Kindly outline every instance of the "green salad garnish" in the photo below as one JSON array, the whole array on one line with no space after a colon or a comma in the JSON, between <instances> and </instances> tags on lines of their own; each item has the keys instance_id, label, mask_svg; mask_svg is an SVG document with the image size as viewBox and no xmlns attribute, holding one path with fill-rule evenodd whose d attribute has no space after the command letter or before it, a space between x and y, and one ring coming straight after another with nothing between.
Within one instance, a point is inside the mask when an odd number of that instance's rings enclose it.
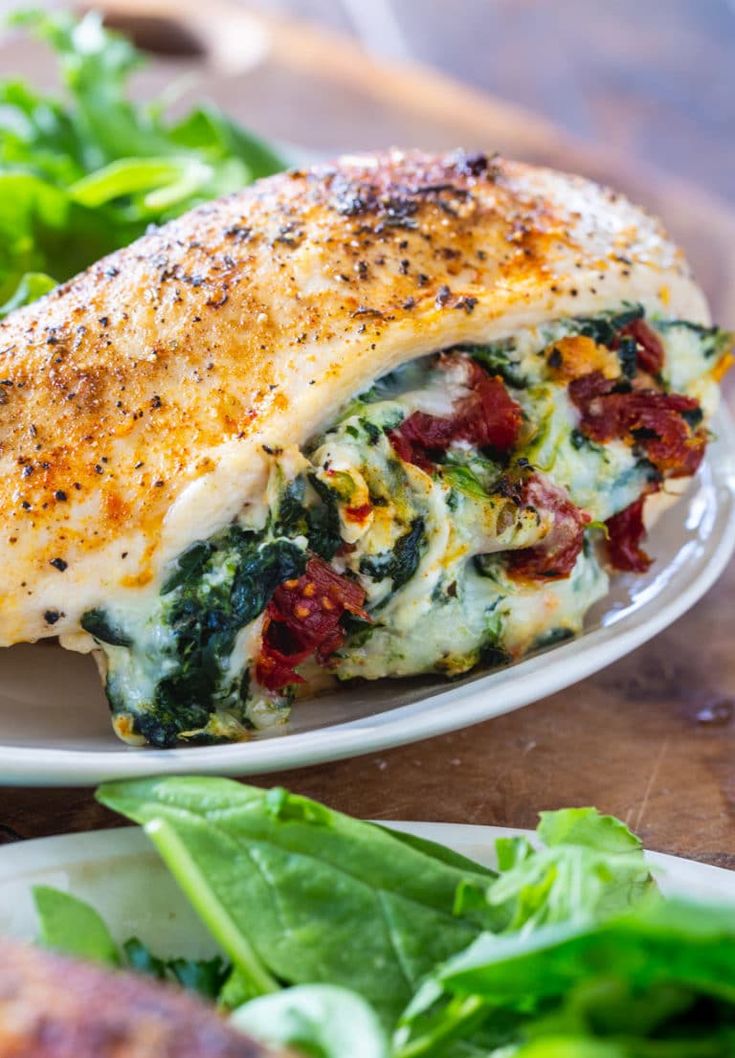
<instances>
[{"instance_id":1,"label":"green salad garnish","mask_svg":"<svg viewBox=\"0 0 735 1058\"><path fill-rule=\"evenodd\" d=\"M498 840L495 872L433 843L352 818L279 788L264 790L221 779L186 777L111 783L98 790L99 801L142 825L221 951L211 960L160 959L136 937L117 947L96 912L76 899L45 888L35 890L43 944L177 982L215 1000L245 1032L312 1058L723 1058L735 1054L735 909L663 898L651 875L639 840L618 820L587 807L542 813L536 836Z\"/></svg>"},{"instance_id":2,"label":"green salad garnish","mask_svg":"<svg viewBox=\"0 0 735 1058\"><path fill-rule=\"evenodd\" d=\"M152 224L161 224L200 203L238 189L285 167L285 162L272 148L234 123L214 105L200 104L179 121L167 118L165 98L141 105L128 98L128 80L143 58L126 38L103 27L99 13L91 12L79 21L68 13L25 12L11 19L48 43L56 54L65 91L63 98L44 96L19 80L0 81L0 317L43 294L103 256L135 240Z\"/></svg>"}]
</instances>

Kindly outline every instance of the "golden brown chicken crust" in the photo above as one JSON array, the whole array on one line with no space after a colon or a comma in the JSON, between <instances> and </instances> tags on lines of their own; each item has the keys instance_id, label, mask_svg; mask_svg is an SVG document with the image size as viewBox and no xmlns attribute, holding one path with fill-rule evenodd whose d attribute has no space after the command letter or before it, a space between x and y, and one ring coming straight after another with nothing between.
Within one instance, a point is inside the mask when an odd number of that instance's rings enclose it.
<instances>
[{"instance_id":1,"label":"golden brown chicken crust","mask_svg":"<svg viewBox=\"0 0 735 1058\"><path fill-rule=\"evenodd\" d=\"M7 940L0 940L0 1058L270 1058L277 1058L275 1053L230 1028L212 1009L178 989L134 974L112 972Z\"/></svg>"},{"instance_id":2,"label":"golden brown chicken crust","mask_svg":"<svg viewBox=\"0 0 735 1058\"><path fill-rule=\"evenodd\" d=\"M417 353L481 336L504 321L604 305L637 281L665 301L673 284L690 290L685 262L655 222L614 195L586 182L517 164L459 152L440 157L395 152L277 176L216 203L205 205L104 260L40 301L0 323L0 615L0 643L75 629L79 617L71 589L94 580L102 596L112 583L135 589L153 580L168 511L189 484L215 472L223 450L247 452L255 437L301 444L321 413L333 412L356 384ZM104 552L103 571L83 560ZM598 223L599 213L609 213L615 223Z\"/></svg>"}]
</instances>

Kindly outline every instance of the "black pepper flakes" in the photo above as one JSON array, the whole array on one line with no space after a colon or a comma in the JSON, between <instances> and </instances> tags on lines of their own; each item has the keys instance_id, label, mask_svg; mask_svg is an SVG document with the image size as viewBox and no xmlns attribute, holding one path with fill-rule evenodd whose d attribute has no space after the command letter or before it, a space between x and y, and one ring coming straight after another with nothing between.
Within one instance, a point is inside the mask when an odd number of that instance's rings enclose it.
<instances>
[{"instance_id":1,"label":"black pepper flakes","mask_svg":"<svg viewBox=\"0 0 735 1058\"><path fill-rule=\"evenodd\" d=\"M476 177L487 171L489 163L487 157L484 153L480 152L469 153L465 152L459 152L457 158L457 169L461 172Z\"/></svg>"},{"instance_id":2,"label":"black pepper flakes","mask_svg":"<svg viewBox=\"0 0 735 1058\"><path fill-rule=\"evenodd\" d=\"M435 299L435 304L439 307L445 307L451 299L452 295L449 285L443 284L438 289Z\"/></svg>"},{"instance_id":3,"label":"black pepper flakes","mask_svg":"<svg viewBox=\"0 0 735 1058\"><path fill-rule=\"evenodd\" d=\"M50 561L50 565L57 569L58 571L63 572L68 568L68 563L63 559L58 557Z\"/></svg>"},{"instance_id":4,"label":"black pepper flakes","mask_svg":"<svg viewBox=\"0 0 735 1058\"><path fill-rule=\"evenodd\" d=\"M54 492L54 496L57 501L61 502L65 502L68 498L67 493L63 490L59 489Z\"/></svg>"},{"instance_id":5,"label":"black pepper flakes","mask_svg":"<svg viewBox=\"0 0 735 1058\"><path fill-rule=\"evenodd\" d=\"M152 409L159 409L162 405L162 401L160 395L156 394L151 398L150 405Z\"/></svg>"},{"instance_id":6,"label":"black pepper flakes","mask_svg":"<svg viewBox=\"0 0 735 1058\"><path fill-rule=\"evenodd\" d=\"M50 625L54 625L60 619L60 615L59 611L53 610L46 610L43 615L46 623Z\"/></svg>"}]
</instances>

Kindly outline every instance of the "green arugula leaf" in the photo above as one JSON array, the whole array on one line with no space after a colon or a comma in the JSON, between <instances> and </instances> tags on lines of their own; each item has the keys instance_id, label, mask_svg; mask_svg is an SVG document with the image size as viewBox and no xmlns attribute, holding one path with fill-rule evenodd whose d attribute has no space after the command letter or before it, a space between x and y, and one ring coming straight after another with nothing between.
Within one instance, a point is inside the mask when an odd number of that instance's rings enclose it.
<instances>
[{"instance_id":1,"label":"green arugula leaf","mask_svg":"<svg viewBox=\"0 0 735 1058\"><path fill-rule=\"evenodd\" d=\"M117 947L100 915L88 904L72 895L48 886L33 886L33 897L40 924L40 941L44 946L66 954L112 966L119 966L120 959Z\"/></svg>"},{"instance_id":2,"label":"green arugula leaf","mask_svg":"<svg viewBox=\"0 0 735 1058\"><path fill-rule=\"evenodd\" d=\"M48 291L51 281L23 280L31 272L64 281L102 257L141 236L149 224L163 222L204 201L239 189L256 179L284 168L283 158L256 137L240 129L214 107L202 104L177 123L166 120L162 100L142 106L127 98L129 76L142 64L142 57L125 37L104 28L99 13L91 12L79 20L67 12L28 11L11 20L46 41L56 53L68 99L60 100L43 96L16 79L0 82L0 306L0 316Z\"/></svg>"},{"instance_id":3,"label":"green arugula leaf","mask_svg":"<svg viewBox=\"0 0 735 1058\"><path fill-rule=\"evenodd\" d=\"M506 1058L518 1055L592 1055L609 1053L631 1058L727 1058L735 1041L735 916L730 909L673 901L647 900L625 914L600 921L574 921L503 935L484 933L467 950L452 959L422 987L399 1024L394 1040L395 1058L452 1058L477 1053Z\"/></svg>"},{"instance_id":4,"label":"green arugula leaf","mask_svg":"<svg viewBox=\"0 0 735 1058\"><path fill-rule=\"evenodd\" d=\"M0 305L0 319L2 319L12 311L32 302L49 292L56 286L56 281L44 273L34 272L28 272L22 276L14 292L3 305Z\"/></svg>"},{"instance_id":5,"label":"green arugula leaf","mask_svg":"<svg viewBox=\"0 0 735 1058\"><path fill-rule=\"evenodd\" d=\"M464 948L494 916L486 904L458 916L453 911L459 885L485 891L486 876L463 870L408 844L379 827L344 816L314 802L278 789L266 791L219 779L169 778L107 784L98 791L99 801L143 825L172 872L222 948L256 994L275 991L280 984L328 983L351 988L371 1003L386 1024L392 1024L424 976L449 955Z\"/></svg>"},{"instance_id":6,"label":"green arugula leaf","mask_svg":"<svg viewBox=\"0 0 735 1058\"><path fill-rule=\"evenodd\" d=\"M624 910L656 889L645 862L641 843L621 821L589 807L541 813L537 834L546 846L537 850L524 838L499 839L496 846L501 875L489 888L487 897L491 906L503 910L507 916L506 931L535 928L551 922L564 922L582 917L610 915Z\"/></svg>"},{"instance_id":7,"label":"green arugula leaf","mask_svg":"<svg viewBox=\"0 0 735 1058\"><path fill-rule=\"evenodd\" d=\"M443 986L455 994L485 996L494 1003L513 1001L533 996L536 1002L547 997L564 996L578 981L599 976L624 979L632 989L649 987L658 983L676 984L735 1004L735 916L725 908L697 905L678 900L648 902L622 916L600 922L554 924L534 931L501 936L485 934L443 968L438 975Z\"/></svg>"},{"instance_id":8,"label":"green arugula leaf","mask_svg":"<svg viewBox=\"0 0 735 1058\"><path fill-rule=\"evenodd\" d=\"M260 997L248 1003L233 1014L231 1018L237 1027L266 1044L292 1046L301 1053L314 1058L389 1058L388 1042L381 1024L373 1010L359 995L346 989L329 985L301 985L276 994Z\"/></svg>"}]
</instances>

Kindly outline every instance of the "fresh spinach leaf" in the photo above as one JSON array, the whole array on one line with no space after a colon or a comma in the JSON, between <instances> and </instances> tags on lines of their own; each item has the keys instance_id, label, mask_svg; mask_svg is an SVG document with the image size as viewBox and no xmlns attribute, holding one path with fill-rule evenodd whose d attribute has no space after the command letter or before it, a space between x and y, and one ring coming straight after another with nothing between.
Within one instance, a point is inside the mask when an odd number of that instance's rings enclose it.
<instances>
[{"instance_id":1,"label":"fresh spinach leaf","mask_svg":"<svg viewBox=\"0 0 735 1058\"><path fill-rule=\"evenodd\" d=\"M173 979L183 987L202 996L213 1000L217 999L229 975L229 966L219 955L207 960L199 960L176 958L168 960L167 967Z\"/></svg>"},{"instance_id":2,"label":"fresh spinach leaf","mask_svg":"<svg viewBox=\"0 0 735 1058\"><path fill-rule=\"evenodd\" d=\"M478 875L488 881L497 877L497 873L486 867L464 856L445 846L407 831L397 830L391 827L387 827L388 832L397 839L425 854L431 856L448 865L471 875Z\"/></svg>"},{"instance_id":3,"label":"fresh spinach leaf","mask_svg":"<svg viewBox=\"0 0 735 1058\"><path fill-rule=\"evenodd\" d=\"M229 965L218 955L210 959L161 958L153 954L148 947L135 936L124 943L123 950L126 966L131 969L157 979L173 981L188 990L196 993L207 999L217 1000L228 978L230 971Z\"/></svg>"},{"instance_id":4,"label":"fresh spinach leaf","mask_svg":"<svg viewBox=\"0 0 735 1058\"><path fill-rule=\"evenodd\" d=\"M33 887L33 897L40 924L40 942L45 946L69 955L116 967L120 962L119 952L104 921L95 909L85 902L70 894L48 886L38 885Z\"/></svg>"},{"instance_id":5,"label":"fresh spinach leaf","mask_svg":"<svg viewBox=\"0 0 735 1058\"><path fill-rule=\"evenodd\" d=\"M363 998L347 989L330 985L300 985L274 994L256 998L233 1013L232 1020L236 1026L265 1044L289 1046L313 1058L389 1058L388 1040L379 1019Z\"/></svg>"},{"instance_id":6,"label":"fresh spinach leaf","mask_svg":"<svg viewBox=\"0 0 735 1058\"><path fill-rule=\"evenodd\" d=\"M351 988L370 1002L387 1025L393 1022L421 980L440 961L466 946L482 926L493 921L493 911L486 904L459 915L453 910L458 886L485 888L485 875L462 870L414 847L374 825L353 820L316 803L279 790L265 791L218 779L174 778L104 785L97 794L102 803L142 824L213 935L256 993L276 990L280 981L290 984L327 983Z\"/></svg>"}]
</instances>

